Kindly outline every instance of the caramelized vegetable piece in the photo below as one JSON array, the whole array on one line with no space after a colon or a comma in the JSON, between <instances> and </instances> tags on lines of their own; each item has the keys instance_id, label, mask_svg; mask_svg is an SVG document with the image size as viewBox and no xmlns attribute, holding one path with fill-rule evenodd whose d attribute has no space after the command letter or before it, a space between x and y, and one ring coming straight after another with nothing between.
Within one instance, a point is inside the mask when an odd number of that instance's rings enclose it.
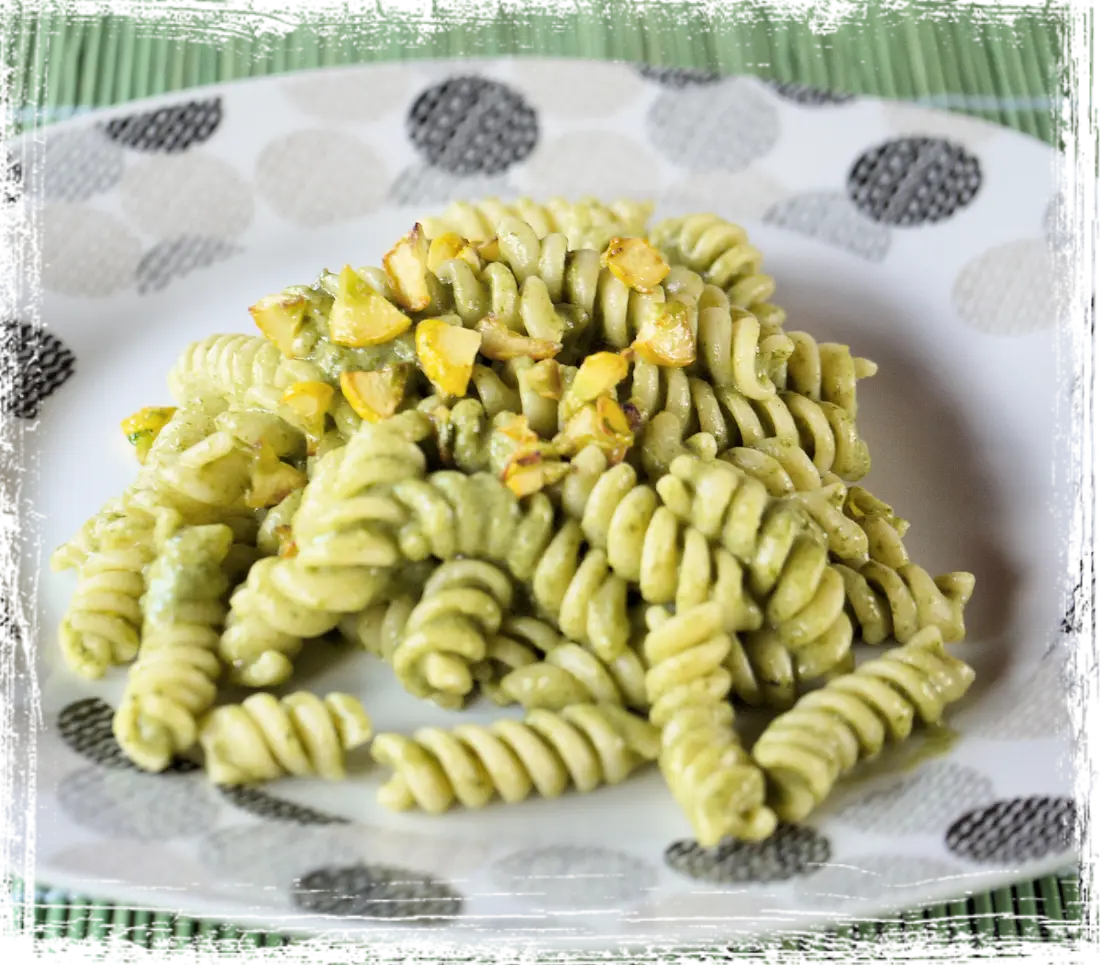
<instances>
[{"instance_id":1,"label":"caramelized vegetable piece","mask_svg":"<svg viewBox=\"0 0 1100 965\"><path fill-rule=\"evenodd\" d=\"M669 273L670 267L661 252L642 238L634 237L624 239L616 237L611 240L601 257L601 264L610 270L615 277L636 291L643 293L649 293L655 290Z\"/></svg>"},{"instance_id":2,"label":"caramelized vegetable piece","mask_svg":"<svg viewBox=\"0 0 1100 965\"><path fill-rule=\"evenodd\" d=\"M415 335L416 351L422 368L425 374L440 393L451 396L463 396L466 392L482 338L481 333L450 324L440 319L425 319L418 324Z\"/></svg>"},{"instance_id":3,"label":"caramelized vegetable piece","mask_svg":"<svg viewBox=\"0 0 1100 965\"><path fill-rule=\"evenodd\" d=\"M338 289L329 320L329 334L333 342L351 347L363 347L389 342L406 331L413 321L397 307L376 291L349 265L345 265L339 276Z\"/></svg>"},{"instance_id":4,"label":"caramelized vegetable piece","mask_svg":"<svg viewBox=\"0 0 1100 965\"><path fill-rule=\"evenodd\" d=\"M248 309L259 330L275 344L283 355L289 358L294 356L294 340L302 326L307 305L306 297L302 293L288 292L282 292L262 298Z\"/></svg>"},{"instance_id":5,"label":"caramelized vegetable piece","mask_svg":"<svg viewBox=\"0 0 1100 965\"><path fill-rule=\"evenodd\" d=\"M392 365L370 372L343 372L340 377L341 391L355 412L365 421L376 423L387 419L396 412L404 396L408 378L408 368L403 365Z\"/></svg>"},{"instance_id":6,"label":"caramelized vegetable piece","mask_svg":"<svg viewBox=\"0 0 1100 965\"><path fill-rule=\"evenodd\" d=\"M696 345L690 322L690 314L687 306L679 302L670 302L663 305L642 323L637 337L631 347L645 361L653 364L681 368L692 364L696 357Z\"/></svg>"},{"instance_id":7,"label":"caramelized vegetable piece","mask_svg":"<svg viewBox=\"0 0 1100 965\"><path fill-rule=\"evenodd\" d=\"M326 417L335 394L334 389L326 383L318 381L293 382L284 392L281 401L291 414L287 416L287 421L299 428L305 433L312 449L324 434Z\"/></svg>"},{"instance_id":8,"label":"caramelized vegetable piece","mask_svg":"<svg viewBox=\"0 0 1100 965\"><path fill-rule=\"evenodd\" d=\"M623 410L616 401L607 396L602 396L593 403L587 404L569 419L564 430L553 441L554 449L561 454L570 455L580 451L589 445L594 445L604 452L611 463L621 462L633 444L634 437L630 422Z\"/></svg>"},{"instance_id":9,"label":"caramelized vegetable piece","mask_svg":"<svg viewBox=\"0 0 1100 965\"><path fill-rule=\"evenodd\" d=\"M427 257L427 265L430 271L436 274L445 262L459 258L469 264L475 271L481 269L481 260L477 252L468 240L453 232L446 232L433 239L429 245Z\"/></svg>"},{"instance_id":10,"label":"caramelized vegetable piece","mask_svg":"<svg viewBox=\"0 0 1100 965\"><path fill-rule=\"evenodd\" d=\"M259 446L254 457L251 475L251 486L245 497L246 505L252 508L268 508L278 504L292 492L305 486L307 481L306 474L278 459L273 448L265 443Z\"/></svg>"},{"instance_id":11,"label":"caramelized vegetable piece","mask_svg":"<svg viewBox=\"0 0 1100 965\"><path fill-rule=\"evenodd\" d=\"M524 372L521 377L524 381L528 389L547 399L560 400L564 391L561 365L552 359L548 359L536 363Z\"/></svg>"},{"instance_id":12,"label":"caramelized vegetable piece","mask_svg":"<svg viewBox=\"0 0 1100 965\"><path fill-rule=\"evenodd\" d=\"M569 389L570 396L578 403L582 404L594 401L599 397L612 391L629 373L629 359L623 354L604 351L587 356L583 361Z\"/></svg>"},{"instance_id":13,"label":"caramelized vegetable piece","mask_svg":"<svg viewBox=\"0 0 1100 965\"><path fill-rule=\"evenodd\" d=\"M129 442L135 447L135 453L139 463L143 464L155 440L163 428L170 420L176 411L175 407L144 407L123 420L120 425Z\"/></svg>"},{"instance_id":14,"label":"caramelized vegetable piece","mask_svg":"<svg viewBox=\"0 0 1100 965\"><path fill-rule=\"evenodd\" d=\"M429 245L421 226L418 222L383 258L383 267L392 285L397 302L411 311L417 312L425 309L431 304L431 293L428 285Z\"/></svg>"},{"instance_id":15,"label":"caramelized vegetable piece","mask_svg":"<svg viewBox=\"0 0 1100 965\"><path fill-rule=\"evenodd\" d=\"M528 464L516 459L505 468L503 476L504 483L515 496L522 498L532 494L563 479L570 470L569 464L559 461L548 461L537 455Z\"/></svg>"},{"instance_id":16,"label":"caramelized vegetable piece","mask_svg":"<svg viewBox=\"0 0 1100 965\"><path fill-rule=\"evenodd\" d=\"M561 343L545 339L534 338L516 333L510 329L496 317L490 314L478 322L476 328L482 337L480 350L482 355L494 361L506 361L521 357L525 357L537 360L551 359L561 351L562 347Z\"/></svg>"}]
</instances>

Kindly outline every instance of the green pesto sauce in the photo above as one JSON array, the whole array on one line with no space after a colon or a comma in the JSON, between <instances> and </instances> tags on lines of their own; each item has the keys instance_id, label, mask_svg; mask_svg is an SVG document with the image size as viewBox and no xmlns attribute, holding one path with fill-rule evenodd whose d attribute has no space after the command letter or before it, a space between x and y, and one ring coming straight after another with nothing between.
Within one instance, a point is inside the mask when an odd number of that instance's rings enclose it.
<instances>
[{"instance_id":1,"label":"green pesto sauce","mask_svg":"<svg viewBox=\"0 0 1100 965\"><path fill-rule=\"evenodd\" d=\"M224 529L221 527L197 527L185 531L169 540L150 568L143 606L147 619L156 622L166 619L184 603L203 600L216 600L226 592L229 584L221 563L227 549L222 538L209 538L204 531Z\"/></svg>"}]
</instances>

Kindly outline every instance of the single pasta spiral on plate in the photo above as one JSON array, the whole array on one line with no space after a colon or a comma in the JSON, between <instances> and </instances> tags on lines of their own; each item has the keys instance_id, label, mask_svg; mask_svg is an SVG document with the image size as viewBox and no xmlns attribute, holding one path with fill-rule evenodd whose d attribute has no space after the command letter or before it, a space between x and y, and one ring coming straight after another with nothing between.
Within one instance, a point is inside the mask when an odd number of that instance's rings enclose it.
<instances>
[{"instance_id":1,"label":"single pasta spiral on plate","mask_svg":"<svg viewBox=\"0 0 1100 965\"><path fill-rule=\"evenodd\" d=\"M126 689L113 720L113 733L128 758L144 770L161 771L196 743L198 718L213 705L222 666L216 652L226 609L223 599L230 587L223 566L232 546L233 532L224 525L186 527L163 542L148 570L146 593L142 601L144 620L139 656L129 671Z\"/></svg>"},{"instance_id":2,"label":"single pasta spiral on plate","mask_svg":"<svg viewBox=\"0 0 1100 965\"><path fill-rule=\"evenodd\" d=\"M974 679L973 669L945 651L938 629L930 626L911 639L908 643L860 666L854 672L836 677L823 688L802 696L793 708L772 721L753 747L753 759L768 774L771 804L782 819L795 821L802 820L828 795L836 781L862 760L878 755L887 740L902 741L910 735L915 718L928 725L940 722L945 706L963 697Z\"/></svg>"},{"instance_id":3,"label":"single pasta spiral on plate","mask_svg":"<svg viewBox=\"0 0 1100 965\"><path fill-rule=\"evenodd\" d=\"M765 803L765 777L740 744L733 728L734 713L727 699L731 679L724 666L732 641L722 630L720 606L710 602L671 616L662 608L652 608L646 613L650 629L643 646L647 664L646 689L650 703L649 720L662 731L659 765L672 792L691 823L700 846L711 847L727 836L752 841L768 837L777 825L775 816Z\"/></svg>"},{"instance_id":4,"label":"single pasta spiral on plate","mask_svg":"<svg viewBox=\"0 0 1100 965\"><path fill-rule=\"evenodd\" d=\"M395 772L379 792L379 802L394 811L417 807L430 813L443 813L456 802L464 808L481 808L498 795L505 803L519 803L535 792L545 798L558 797L571 786L584 794L603 784L619 784L640 766L657 758L659 734L647 721L615 705L579 704L557 711L533 710L521 721L502 718L488 725L461 725L451 729L421 728L410 737L389 733L378 734L372 745L373 759Z\"/></svg>"},{"instance_id":5,"label":"single pasta spiral on plate","mask_svg":"<svg viewBox=\"0 0 1100 965\"><path fill-rule=\"evenodd\" d=\"M621 706L643 713L648 712L649 704L645 687L645 667L639 655L632 649L628 649L613 660L605 663L589 650L575 643L566 642L550 651L543 660L515 668L500 681L500 689L504 697L529 709L538 708L560 710L572 704L593 702Z\"/></svg>"},{"instance_id":6,"label":"single pasta spiral on plate","mask_svg":"<svg viewBox=\"0 0 1100 965\"><path fill-rule=\"evenodd\" d=\"M204 753L206 772L213 783L226 785L259 783L287 776L307 777L315 776L328 780L343 780L346 776L346 752L368 743L372 733L371 721L359 700L349 694L331 693L322 698L307 692L297 692L279 699L268 693L252 694L241 703L220 706L210 711L200 722L199 739Z\"/></svg>"}]
</instances>

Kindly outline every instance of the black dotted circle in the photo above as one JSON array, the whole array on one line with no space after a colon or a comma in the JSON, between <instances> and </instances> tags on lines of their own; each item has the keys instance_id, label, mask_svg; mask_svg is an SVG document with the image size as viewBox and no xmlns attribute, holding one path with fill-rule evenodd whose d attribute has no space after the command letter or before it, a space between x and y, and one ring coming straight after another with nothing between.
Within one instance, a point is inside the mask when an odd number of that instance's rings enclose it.
<instances>
[{"instance_id":1,"label":"black dotted circle","mask_svg":"<svg viewBox=\"0 0 1100 965\"><path fill-rule=\"evenodd\" d=\"M971 202L982 184L980 160L962 147L942 138L905 137L890 140L864 152L856 161L848 175L847 192L854 204L866 215L876 221L897 226L914 226L944 220Z\"/></svg>"},{"instance_id":2,"label":"black dotted circle","mask_svg":"<svg viewBox=\"0 0 1100 965\"><path fill-rule=\"evenodd\" d=\"M640 64L636 66L641 76L662 86L673 89L683 89L690 86L702 85L716 83L722 76L719 72L700 68L663 67L647 64Z\"/></svg>"},{"instance_id":3,"label":"black dotted circle","mask_svg":"<svg viewBox=\"0 0 1100 965\"><path fill-rule=\"evenodd\" d=\"M113 709L99 698L86 698L67 705L60 712L57 719L58 730L62 739L71 750L88 760L103 767L118 769L138 770L125 755L115 739L112 729ZM200 765L193 761L181 758L176 760L165 770L177 773L185 773L199 769Z\"/></svg>"},{"instance_id":4,"label":"black dotted circle","mask_svg":"<svg viewBox=\"0 0 1100 965\"><path fill-rule=\"evenodd\" d=\"M305 911L329 915L364 917L377 919L432 920L457 917L463 913L464 897L449 884L424 873L383 865L359 864L345 867L319 869L304 876L296 882L292 897L296 905Z\"/></svg>"},{"instance_id":5,"label":"black dotted circle","mask_svg":"<svg viewBox=\"0 0 1100 965\"><path fill-rule=\"evenodd\" d=\"M0 154L0 215L11 207L23 192L23 169L6 154Z\"/></svg>"},{"instance_id":6,"label":"black dotted circle","mask_svg":"<svg viewBox=\"0 0 1100 965\"><path fill-rule=\"evenodd\" d=\"M1081 637L1100 636L1100 551L1086 552L1075 564L1074 570L1077 574L1077 584L1069 601L1069 607L1062 619L1062 633Z\"/></svg>"},{"instance_id":7,"label":"black dotted circle","mask_svg":"<svg viewBox=\"0 0 1100 965\"><path fill-rule=\"evenodd\" d=\"M956 821L948 830L946 840L947 848L958 856L977 862L997 864L1012 864L1065 852L1073 846L1076 830L1076 809L1074 801L1066 797L1036 797L997 801L984 809L971 811Z\"/></svg>"},{"instance_id":8,"label":"black dotted circle","mask_svg":"<svg viewBox=\"0 0 1100 965\"><path fill-rule=\"evenodd\" d=\"M177 153L208 140L218 128L223 117L222 98L214 98L192 101L114 119L103 125L107 136L126 147L139 151Z\"/></svg>"},{"instance_id":9,"label":"black dotted circle","mask_svg":"<svg viewBox=\"0 0 1100 965\"><path fill-rule=\"evenodd\" d=\"M854 95L849 93L819 88L794 82L784 82L772 81L767 83L775 93L785 99L804 106L826 106L846 104L854 100Z\"/></svg>"},{"instance_id":10,"label":"black dotted circle","mask_svg":"<svg viewBox=\"0 0 1100 965\"><path fill-rule=\"evenodd\" d=\"M829 860L832 852L829 840L813 828L781 823L773 836L761 842L728 841L713 848L703 848L691 840L680 840L667 848L664 856L666 864L673 870L693 879L719 883L774 882L812 874Z\"/></svg>"},{"instance_id":11,"label":"black dotted circle","mask_svg":"<svg viewBox=\"0 0 1100 965\"><path fill-rule=\"evenodd\" d=\"M327 814L317 810L275 797L253 787L227 785L218 788L222 795L237 808L267 820L289 822L305 825L326 825L351 823L345 818Z\"/></svg>"},{"instance_id":12,"label":"black dotted circle","mask_svg":"<svg viewBox=\"0 0 1100 965\"><path fill-rule=\"evenodd\" d=\"M458 175L496 174L527 158L535 147L539 133L538 121L534 110L519 93L499 82L472 76L463 76L449 79L422 92L411 107L407 120L407 129L411 141L428 163Z\"/></svg>"},{"instance_id":13,"label":"black dotted circle","mask_svg":"<svg viewBox=\"0 0 1100 965\"><path fill-rule=\"evenodd\" d=\"M1085 311L1081 311L1081 328L1085 329L1086 335L1094 341L1100 343L1100 288L1093 288L1088 300L1085 304Z\"/></svg>"},{"instance_id":14,"label":"black dotted circle","mask_svg":"<svg viewBox=\"0 0 1100 965\"><path fill-rule=\"evenodd\" d=\"M15 625L15 617L11 615L11 611L8 605L8 601L3 599L3 593L0 593L0 640L19 640L23 638L19 631L19 627Z\"/></svg>"},{"instance_id":15,"label":"black dotted circle","mask_svg":"<svg viewBox=\"0 0 1100 965\"><path fill-rule=\"evenodd\" d=\"M76 358L58 337L39 328L23 322L8 320L0 324L0 358L9 358L10 378L5 378L0 389L0 411L24 419L35 418L43 401L59 389L74 374Z\"/></svg>"},{"instance_id":16,"label":"black dotted circle","mask_svg":"<svg viewBox=\"0 0 1100 965\"><path fill-rule=\"evenodd\" d=\"M1080 703L1093 703L1100 704L1100 635L1081 641L1080 645L1064 660L1058 676L1066 693L1067 697Z\"/></svg>"}]
</instances>

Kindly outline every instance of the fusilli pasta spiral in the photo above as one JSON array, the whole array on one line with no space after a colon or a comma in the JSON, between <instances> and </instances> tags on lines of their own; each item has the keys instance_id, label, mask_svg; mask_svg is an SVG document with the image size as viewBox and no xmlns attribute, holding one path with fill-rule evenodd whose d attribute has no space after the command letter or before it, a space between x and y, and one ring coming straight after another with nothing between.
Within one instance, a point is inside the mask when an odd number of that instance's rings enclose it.
<instances>
[{"instance_id":1,"label":"fusilli pasta spiral","mask_svg":"<svg viewBox=\"0 0 1100 965\"><path fill-rule=\"evenodd\" d=\"M370 719L360 702L349 694L331 693L322 699L312 693L298 692L278 699L269 693L255 693L239 704L219 706L208 713L200 723L199 738L204 754L207 774L214 783L223 785L248 784L277 779L287 775L302 777L317 776L327 780L343 780L346 776L346 752L365 744L371 737L372 727Z\"/></svg>"},{"instance_id":2,"label":"fusilli pasta spiral","mask_svg":"<svg viewBox=\"0 0 1100 965\"><path fill-rule=\"evenodd\" d=\"M651 627L643 646L648 669L645 686L651 706L648 719L662 731L659 765L674 796L690 820L699 844L709 848L728 836L744 840L759 840L770 836L776 825L776 817L765 804L765 777L740 744L733 728L734 711L726 700L731 679L724 666L732 641L722 630L722 611L716 602L696 606L672 617L662 608L652 608L646 615Z\"/></svg>"},{"instance_id":3,"label":"fusilli pasta spiral","mask_svg":"<svg viewBox=\"0 0 1100 965\"><path fill-rule=\"evenodd\" d=\"M803 820L828 795L836 781L861 760L878 755L887 740L900 741L908 738L915 718L927 724L938 724L946 705L963 697L975 675L969 666L946 652L938 630L930 626L911 639L908 643L860 666L854 672L834 678L823 688L800 697L794 708L771 721L753 748L753 759L767 773L770 787L769 801L781 818L794 821Z\"/></svg>"},{"instance_id":4,"label":"fusilli pasta spiral","mask_svg":"<svg viewBox=\"0 0 1100 965\"><path fill-rule=\"evenodd\" d=\"M379 802L394 811L417 807L430 813L443 813L456 802L466 808L481 808L497 795L506 803L522 802L534 791L544 798L558 797L571 785L581 793L625 780L637 767L657 757L658 731L643 719L617 706L579 703L559 711L533 710L521 721L501 719L486 726L461 725L452 729L421 728L411 738L389 733L379 734L372 744L373 759L395 772L379 792Z\"/></svg>"},{"instance_id":5,"label":"fusilli pasta spiral","mask_svg":"<svg viewBox=\"0 0 1100 965\"><path fill-rule=\"evenodd\" d=\"M222 566L232 546L233 532L224 525L188 527L163 542L148 570L146 592L142 602L144 620L139 657L129 671L126 689L113 719L113 732L125 755L146 771L162 771L176 756L190 749L197 741L197 719L214 704L217 680L222 669L216 650L226 611L223 599L230 585Z\"/></svg>"},{"instance_id":6,"label":"fusilli pasta spiral","mask_svg":"<svg viewBox=\"0 0 1100 965\"><path fill-rule=\"evenodd\" d=\"M631 648L606 664L586 648L570 642L557 647L547 654L543 660L516 668L501 680L500 688L504 697L529 709L540 708L559 710L572 704L592 702L624 706L644 714L650 708L645 688L645 667L637 653Z\"/></svg>"}]
</instances>

